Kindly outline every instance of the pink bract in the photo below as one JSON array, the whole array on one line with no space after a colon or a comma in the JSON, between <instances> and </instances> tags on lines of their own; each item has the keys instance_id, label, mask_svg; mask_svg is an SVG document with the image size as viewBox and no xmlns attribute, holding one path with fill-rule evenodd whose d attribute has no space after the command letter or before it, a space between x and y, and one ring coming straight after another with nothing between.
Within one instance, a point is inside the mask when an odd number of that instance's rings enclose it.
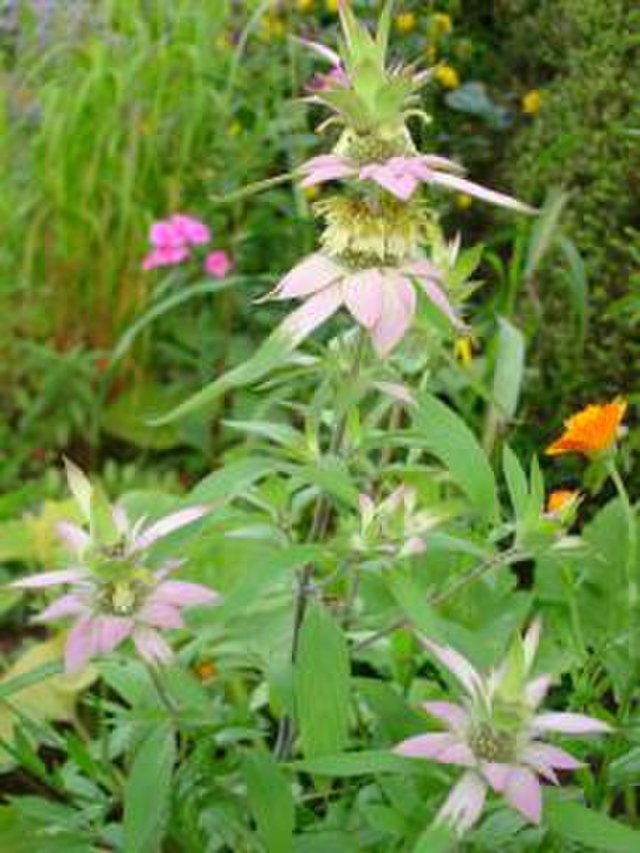
<instances>
[{"instance_id":1,"label":"pink bract","mask_svg":"<svg viewBox=\"0 0 640 853\"><path fill-rule=\"evenodd\" d=\"M493 204L530 214L535 212L531 207L507 195L483 187L462 177L464 169L452 160L436 155L396 156L382 162L358 164L346 157L336 154L314 157L301 166L303 176L302 185L306 187L332 180L351 178L373 181L400 200L408 201L422 183L471 195Z\"/></svg>"},{"instance_id":2,"label":"pink bract","mask_svg":"<svg viewBox=\"0 0 640 853\"><path fill-rule=\"evenodd\" d=\"M357 271L350 270L323 253L314 253L306 258L284 277L273 292L275 299L303 298L305 302L285 320L284 330L292 336L296 345L344 306L356 321L369 333L374 347L380 356L388 355L400 341L411 324L416 310L416 285L420 287L429 300L457 327L463 326L453 309L441 285L441 274L435 266L423 258L416 258L394 267L379 266Z\"/></svg>"}]
</instances>

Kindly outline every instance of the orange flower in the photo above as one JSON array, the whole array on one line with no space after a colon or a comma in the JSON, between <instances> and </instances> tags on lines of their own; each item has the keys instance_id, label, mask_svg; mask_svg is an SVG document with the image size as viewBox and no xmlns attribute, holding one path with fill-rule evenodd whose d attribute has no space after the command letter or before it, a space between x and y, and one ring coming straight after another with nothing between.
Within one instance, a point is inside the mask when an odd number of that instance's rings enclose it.
<instances>
[{"instance_id":1,"label":"orange flower","mask_svg":"<svg viewBox=\"0 0 640 853\"><path fill-rule=\"evenodd\" d=\"M557 515L562 513L578 500L581 493L577 490L561 489L550 492L547 503L547 512L554 515Z\"/></svg>"},{"instance_id":2,"label":"orange flower","mask_svg":"<svg viewBox=\"0 0 640 853\"><path fill-rule=\"evenodd\" d=\"M217 673L217 669L214 661L210 660L203 660L194 667L196 675L200 681L206 681L214 677Z\"/></svg>"},{"instance_id":3,"label":"orange flower","mask_svg":"<svg viewBox=\"0 0 640 853\"><path fill-rule=\"evenodd\" d=\"M613 446L619 433L620 426L627 407L626 401L617 399L610 403L602 404L591 404L565 421L565 431L563 435L549 446L545 451L547 455L556 455L575 452L590 456L598 454L608 450Z\"/></svg>"}]
</instances>

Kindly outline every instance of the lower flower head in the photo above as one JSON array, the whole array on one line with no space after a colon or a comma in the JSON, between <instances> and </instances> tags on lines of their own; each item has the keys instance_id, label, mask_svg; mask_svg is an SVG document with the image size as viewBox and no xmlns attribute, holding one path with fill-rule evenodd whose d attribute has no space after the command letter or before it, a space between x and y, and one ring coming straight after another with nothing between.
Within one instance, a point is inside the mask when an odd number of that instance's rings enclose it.
<instances>
[{"instance_id":1,"label":"lower flower head","mask_svg":"<svg viewBox=\"0 0 640 853\"><path fill-rule=\"evenodd\" d=\"M612 449L620 433L621 426L627 407L626 401L618 399L610 403L602 404L591 404L565 421L565 430L562 436L550 445L545 451L547 455L557 455L569 453L579 453L589 457L596 456Z\"/></svg>"}]
</instances>

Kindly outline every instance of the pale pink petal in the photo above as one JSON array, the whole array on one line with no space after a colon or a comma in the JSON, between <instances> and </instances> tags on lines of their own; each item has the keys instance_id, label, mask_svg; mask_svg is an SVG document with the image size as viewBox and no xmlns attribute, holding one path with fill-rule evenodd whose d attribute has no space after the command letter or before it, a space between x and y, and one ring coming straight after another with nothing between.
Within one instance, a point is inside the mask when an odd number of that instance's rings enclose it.
<instances>
[{"instance_id":1,"label":"pale pink petal","mask_svg":"<svg viewBox=\"0 0 640 853\"><path fill-rule=\"evenodd\" d=\"M510 773L503 794L506 801L529 821L537 825L540 821L542 808L542 793L540 784L535 773L527 768L521 767L514 767Z\"/></svg>"},{"instance_id":2,"label":"pale pink petal","mask_svg":"<svg viewBox=\"0 0 640 853\"><path fill-rule=\"evenodd\" d=\"M369 329L377 323L383 309L383 302L384 278L377 269L372 269L359 272L344 278L342 285L345 304L347 308L359 324Z\"/></svg>"},{"instance_id":3,"label":"pale pink petal","mask_svg":"<svg viewBox=\"0 0 640 853\"><path fill-rule=\"evenodd\" d=\"M191 216L180 214L176 214L169 219L169 224L173 231L176 238L188 244L199 245L205 244L210 241L211 237L210 229L205 224Z\"/></svg>"},{"instance_id":4,"label":"pale pink petal","mask_svg":"<svg viewBox=\"0 0 640 853\"><path fill-rule=\"evenodd\" d=\"M428 182L467 194L496 205L512 209L523 213L532 214L536 212L533 208L507 195L483 187L459 176L433 171Z\"/></svg>"},{"instance_id":5,"label":"pale pink petal","mask_svg":"<svg viewBox=\"0 0 640 853\"><path fill-rule=\"evenodd\" d=\"M449 826L460 836L464 835L478 820L482 812L486 796L487 785L475 771L466 771L451 791L446 801L438 813L435 821L436 825L445 824Z\"/></svg>"},{"instance_id":6,"label":"pale pink petal","mask_svg":"<svg viewBox=\"0 0 640 853\"><path fill-rule=\"evenodd\" d=\"M184 239L182 234L179 229L175 228L174 224L170 221L160 221L152 224L149 234L150 241L153 246L159 249L164 248L178 248L184 245Z\"/></svg>"},{"instance_id":7,"label":"pale pink petal","mask_svg":"<svg viewBox=\"0 0 640 853\"><path fill-rule=\"evenodd\" d=\"M449 728L458 734L464 731L468 726L470 719L468 712L460 705L445 701L429 701L422 704L428 713L443 723Z\"/></svg>"},{"instance_id":8,"label":"pale pink petal","mask_svg":"<svg viewBox=\"0 0 640 853\"><path fill-rule=\"evenodd\" d=\"M408 168L404 158L393 158L386 163L382 164L370 164L360 169L359 176L362 180L370 179L402 201L406 201L412 196L421 181L415 174L413 169Z\"/></svg>"},{"instance_id":9,"label":"pale pink petal","mask_svg":"<svg viewBox=\"0 0 640 853\"><path fill-rule=\"evenodd\" d=\"M178 607L197 605L212 605L220 602L220 596L217 592L206 586L200 584L183 581L163 581L154 591L150 600Z\"/></svg>"},{"instance_id":10,"label":"pale pink petal","mask_svg":"<svg viewBox=\"0 0 640 853\"><path fill-rule=\"evenodd\" d=\"M95 640L94 638L97 654L108 654L118 646L124 639L132 634L135 625L131 619L122 617L103 615L95 618L94 622Z\"/></svg>"},{"instance_id":11,"label":"pale pink petal","mask_svg":"<svg viewBox=\"0 0 640 853\"><path fill-rule=\"evenodd\" d=\"M363 522L365 526L369 525L373 519L375 514L375 505L373 500L369 495L361 493L358 498L359 507Z\"/></svg>"},{"instance_id":12,"label":"pale pink petal","mask_svg":"<svg viewBox=\"0 0 640 853\"><path fill-rule=\"evenodd\" d=\"M169 663L173 657L173 653L170 647L158 632L151 628L147 628L143 626L137 626L134 631L133 636L134 643L137 650L140 655L144 660L153 665Z\"/></svg>"},{"instance_id":13,"label":"pale pink petal","mask_svg":"<svg viewBox=\"0 0 640 853\"><path fill-rule=\"evenodd\" d=\"M112 507L112 517L117 530L120 536L124 537L128 535L130 530L130 525L127 513L124 507L119 504L117 504Z\"/></svg>"},{"instance_id":14,"label":"pale pink petal","mask_svg":"<svg viewBox=\"0 0 640 853\"><path fill-rule=\"evenodd\" d=\"M61 521L57 524L56 529L63 542L80 557L81 557L90 546L92 541L90 535L80 527L70 522Z\"/></svg>"},{"instance_id":15,"label":"pale pink petal","mask_svg":"<svg viewBox=\"0 0 640 853\"><path fill-rule=\"evenodd\" d=\"M321 290L339 279L344 273L341 267L333 261L321 253L315 253L306 258L289 272L278 284L272 294L273 298L284 299L307 296Z\"/></svg>"},{"instance_id":16,"label":"pale pink petal","mask_svg":"<svg viewBox=\"0 0 640 853\"><path fill-rule=\"evenodd\" d=\"M131 544L130 553L135 553L145 550L157 541L184 527L202 518L211 512L211 508L206 505L197 505L168 515L153 524L137 536Z\"/></svg>"},{"instance_id":17,"label":"pale pink petal","mask_svg":"<svg viewBox=\"0 0 640 853\"><path fill-rule=\"evenodd\" d=\"M330 286L311 296L298 308L289 315L282 324L281 328L284 333L291 337L293 346L297 346L317 328L334 314L340 307L343 301L340 287Z\"/></svg>"},{"instance_id":18,"label":"pale pink petal","mask_svg":"<svg viewBox=\"0 0 640 853\"><path fill-rule=\"evenodd\" d=\"M537 715L532 719L531 727L534 731L543 732L556 732L570 734L608 733L612 731L612 727L603 721L586 715L575 713L567 713L552 712Z\"/></svg>"},{"instance_id":19,"label":"pale pink petal","mask_svg":"<svg viewBox=\"0 0 640 853\"><path fill-rule=\"evenodd\" d=\"M176 629L184 627L184 623L179 610L175 607L169 604L159 601L149 601L141 609L139 615L140 621L152 627L159 628Z\"/></svg>"},{"instance_id":20,"label":"pale pink petal","mask_svg":"<svg viewBox=\"0 0 640 853\"><path fill-rule=\"evenodd\" d=\"M68 594L62 596L54 601L33 619L34 622L47 622L52 621L69 616L82 614L88 612L87 606L76 594Z\"/></svg>"},{"instance_id":21,"label":"pale pink petal","mask_svg":"<svg viewBox=\"0 0 640 853\"><path fill-rule=\"evenodd\" d=\"M397 754L409 757L421 758L447 764L455 764L465 766L473 766L475 762L474 756L467 744L460 740L456 734L438 732L415 736L407 739L396 745L392 750Z\"/></svg>"},{"instance_id":22,"label":"pale pink petal","mask_svg":"<svg viewBox=\"0 0 640 853\"><path fill-rule=\"evenodd\" d=\"M306 176L300 184L304 187L315 185L323 182L345 178L351 176L354 172L354 168L349 161L339 155L330 154L328 155L321 155L303 163L299 170Z\"/></svg>"},{"instance_id":23,"label":"pale pink petal","mask_svg":"<svg viewBox=\"0 0 640 853\"><path fill-rule=\"evenodd\" d=\"M466 170L463 166L452 160L438 155L425 155L420 158L421 162L430 170L434 169L440 171L446 171L459 174L464 174Z\"/></svg>"},{"instance_id":24,"label":"pale pink petal","mask_svg":"<svg viewBox=\"0 0 640 853\"><path fill-rule=\"evenodd\" d=\"M297 41L312 50L331 64L334 65L339 65L341 61L340 55L330 48L320 43L310 40L302 38L296 38Z\"/></svg>"},{"instance_id":25,"label":"pale pink petal","mask_svg":"<svg viewBox=\"0 0 640 853\"><path fill-rule=\"evenodd\" d=\"M383 393L398 401L410 406L414 404L415 400L408 387L400 383L395 383L383 381L374 382L374 387Z\"/></svg>"},{"instance_id":26,"label":"pale pink petal","mask_svg":"<svg viewBox=\"0 0 640 853\"><path fill-rule=\"evenodd\" d=\"M371 330L371 335L373 346L380 357L386 357L401 340L409 327L413 318L412 310L407 298L408 292L401 282L412 287L403 277L388 271L385 275L385 285L383 291L383 306L379 321Z\"/></svg>"},{"instance_id":27,"label":"pale pink petal","mask_svg":"<svg viewBox=\"0 0 640 853\"><path fill-rule=\"evenodd\" d=\"M494 791L501 793L504 789L508 780L510 772L514 769L512 765L496 762L482 762L480 768L483 775L492 787Z\"/></svg>"},{"instance_id":28,"label":"pale pink petal","mask_svg":"<svg viewBox=\"0 0 640 853\"><path fill-rule=\"evenodd\" d=\"M563 749L549 744L538 742L532 742L522 751L521 756L522 760L531 765L536 769L545 766L551 768L565 770L575 770L585 765Z\"/></svg>"},{"instance_id":29,"label":"pale pink petal","mask_svg":"<svg viewBox=\"0 0 640 853\"><path fill-rule=\"evenodd\" d=\"M529 704L532 708L536 708L542 702L546 695L552 682L551 676L545 675L541 675L528 682L525 686L525 696Z\"/></svg>"},{"instance_id":30,"label":"pale pink petal","mask_svg":"<svg viewBox=\"0 0 640 853\"><path fill-rule=\"evenodd\" d=\"M21 589L31 589L42 588L62 584L73 584L83 580L87 577L87 571L81 568L74 568L70 569L59 570L32 575L13 582L8 586Z\"/></svg>"},{"instance_id":31,"label":"pale pink petal","mask_svg":"<svg viewBox=\"0 0 640 853\"><path fill-rule=\"evenodd\" d=\"M181 246L174 247L170 246L156 248L146 255L142 262L142 270L147 271L154 269L178 265L190 258L190 254L188 248Z\"/></svg>"},{"instance_id":32,"label":"pale pink petal","mask_svg":"<svg viewBox=\"0 0 640 853\"><path fill-rule=\"evenodd\" d=\"M91 616L81 618L70 630L67 637L64 656L66 673L75 674L82 670L93 655L97 653L95 622Z\"/></svg>"},{"instance_id":33,"label":"pale pink petal","mask_svg":"<svg viewBox=\"0 0 640 853\"><path fill-rule=\"evenodd\" d=\"M413 556L423 554L426 550L426 543L418 537L411 537L405 541L400 552L402 556Z\"/></svg>"},{"instance_id":34,"label":"pale pink petal","mask_svg":"<svg viewBox=\"0 0 640 853\"><path fill-rule=\"evenodd\" d=\"M453 674L471 695L475 694L482 691L482 681L481 677L471 663L451 647L439 645L427 638L421 636L421 640L426 649L432 653L436 659Z\"/></svg>"},{"instance_id":35,"label":"pale pink petal","mask_svg":"<svg viewBox=\"0 0 640 853\"><path fill-rule=\"evenodd\" d=\"M403 272L412 274L418 277L428 278L440 282L443 276L442 272L436 265L424 258L411 261L403 266Z\"/></svg>"}]
</instances>

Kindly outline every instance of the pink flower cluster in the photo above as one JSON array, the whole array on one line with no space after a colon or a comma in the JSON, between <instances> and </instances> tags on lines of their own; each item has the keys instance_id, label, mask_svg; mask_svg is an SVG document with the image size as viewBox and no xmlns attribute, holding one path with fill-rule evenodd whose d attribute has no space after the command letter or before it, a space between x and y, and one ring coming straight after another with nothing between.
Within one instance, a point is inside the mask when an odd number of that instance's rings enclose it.
<instances>
[{"instance_id":1,"label":"pink flower cluster","mask_svg":"<svg viewBox=\"0 0 640 853\"><path fill-rule=\"evenodd\" d=\"M205 245L211 241L211 230L200 220L185 214L176 214L167 219L156 222L151 226L149 237L152 248L142 261L142 269L146 271L166 267L173 267L191 259L191 247ZM204 262L204 270L214 278L223 279L232 268L232 261L224 250L215 250L207 255Z\"/></svg>"}]
</instances>

